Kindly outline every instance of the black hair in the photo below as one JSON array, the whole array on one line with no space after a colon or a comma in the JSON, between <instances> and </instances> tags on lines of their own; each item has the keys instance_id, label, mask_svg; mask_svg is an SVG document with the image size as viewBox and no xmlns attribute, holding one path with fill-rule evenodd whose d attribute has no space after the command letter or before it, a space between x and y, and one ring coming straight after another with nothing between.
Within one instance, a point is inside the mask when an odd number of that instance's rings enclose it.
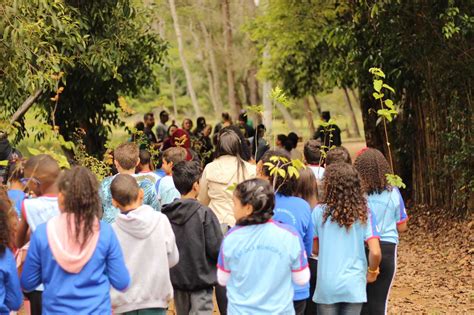
<instances>
[{"instance_id":1,"label":"black hair","mask_svg":"<svg viewBox=\"0 0 474 315\"><path fill-rule=\"evenodd\" d=\"M188 193L192 190L194 183L198 182L200 179L202 171L200 163L196 161L182 161L173 166L173 170L172 175L174 184L176 188L182 196Z\"/></svg>"},{"instance_id":2,"label":"black hair","mask_svg":"<svg viewBox=\"0 0 474 315\"><path fill-rule=\"evenodd\" d=\"M194 134L197 135L201 132L203 131L206 126L206 121L205 117L201 117L203 116L199 117L198 117L196 121L196 127L194 131Z\"/></svg>"},{"instance_id":3,"label":"black hair","mask_svg":"<svg viewBox=\"0 0 474 315\"><path fill-rule=\"evenodd\" d=\"M231 121L231 118L229 113L225 112L224 111L221 115L222 119L224 120Z\"/></svg>"},{"instance_id":4,"label":"black hair","mask_svg":"<svg viewBox=\"0 0 474 315\"><path fill-rule=\"evenodd\" d=\"M136 131L144 131L145 127L144 122L140 121L136 123L134 127L136 129L138 130Z\"/></svg>"},{"instance_id":5,"label":"black hair","mask_svg":"<svg viewBox=\"0 0 474 315\"><path fill-rule=\"evenodd\" d=\"M284 145L287 140L287 136L284 134L281 134L277 135L277 140L281 142Z\"/></svg>"},{"instance_id":6,"label":"black hair","mask_svg":"<svg viewBox=\"0 0 474 315\"><path fill-rule=\"evenodd\" d=\"M251 149L247 141L239 127L235 125L231 125L220 130L217 139L216 158L220 156L226 154L219 154L219 140L221 135L225 132L232 131L237 135L240 140L240 156L244 161L248 161L250 160L252 156Z\"/></svg>"},{"instance_id":7,"label":"black hair","mask_svg":"<svg viewBox=\"0 0 474 315\"><path fill-rule=\"evenodd\" d=\"M245 169L244 160L242 157L242 153L243 143L241 138L233 128L227 127L222 129L219 133L217 146L216 153L216 158L221 156L228 155L237 157L237 179L245 180Z\"/></svg>"},{"instance_id":8,"label":"black hair","mask_svg":"<svg viewBox=\"0 0 474 315\"><path fill-rule=\"evenodd\" d=\"M242 226L262 224L268 222L272 217L275 204L275 198L272 187L267 181L260 179L250 179L238 184L234 192L235 197L239 200L243 206L251 205L253 210L251 214L238 220L235 224Z\"/></svg>"},{"instance_id":9,"label":"black hair","mask_svg":"<svg viewBox=\"0 0 474 315\"><path fill-rule=\"evenodd\" d=\"M110 188L112 198L122 206L125 207L133 203L137 200L139 193L140 188L136 180L133 176L126 174L117 174L111 183Z\"/></svg>"},{"instance_id":10,"label":"black hair","mask_svg":"<svg viewBox=\"0 0 474 315\"><path fill-rule=\"evenodd\" d=\"M328 121L330 120L331 116L329 111L323 111L321 115L322 119L327 122Z\"/></svg>"},{"instance_id":11,"label":"black hair","mask_svg":"<svg viewBox=\"0 0 474 315\"><path fill-rule=\"evenodd\" d=\"M171 129L172 128L174 127L178 129L180 128L175 124L171 124L168 128L167 133L169 136L169 133Z\"/></svg>"},{"instance_id":12,"label":"black hair","mask_svg":"<svg viewBox=\"0 0 474 315\"><path fill-rule=\"evenodd\" d=\"M265 153L261 159L263 167L262 168L263 174L269 178L270 183L276 182L275 189L278 189L278 193L284 196L295 196L296 182L296 177L288 177L283 178L277 174L270 175L270 168L264 164L268 162L275 165L275 162L271 161L272 156L288 159L286 160L291 161L291 157L289 153L284 150L278 149L276 150L269 150ZM288 166L279 167L282 169L288 174ZM273 177L276 175L276 178Z\"/></svg>"},{"instance_id":13,"label":"black hair","mask_svg":"<svg viewBox=\"0 0 474 315\"><path fill-rule=\"evenodd\" d=\"M168 112L166 110L162 110L159 115L160 117L160 118L166 115L168 115Z\"/></svg>"},{"instance_id":14,"label":"black hair","mask_svg":"<svg viewBox=\"0 0 474 315\"><path fill-rule=\"evenodd\" d=\"M287 152L291 152L294 148L293 144L293 140L292 142L291 140L287 138L283 144L284 148Z\"/></svg>"},{"instance_id":15,"label":"black hair","mask_svg":"<svg viewBox=\"0 0 474 315\"><path fill-rule=\"evenodd\" d=\"M144 118L143 118L145 122L148 118L153 117L154 119L154 114L151 112L147 112L149 113L144 114Z\"/></svg>"},{"instance_id":16,"label":"black hair","mask_svg":"<svg viewBox=\"0 0 474 315\"><path fill-rule=\"evenodd\" d=\"M246 113L244 112L243 114L242 112L239 116L239 121L243 121L243 122L247 123L248 119L248 117Z\"/></svg>"},{"instance_id":17,"label":"black hair","mask_svg":"<svg viewBox=\"0 0 474 315\"><path fill-rule=\"evenodd\" d=\"M102 206L98 192L99 184L94 174L88 168L81 166L77 166L65 171L60 177L58 181L58 186L59 190L64 196L64 212L67 214L74 214L75 236L76 240L81 244L82 249L93 234L94 225L102 214ZM68 230L71 231L70 226L68 226Z\"/></svg>"},{"instance_id":18,"label":"black hair","mask_svg":"<svg viewBox=\"0 0 474 315\"><path fill-rule=\"evenodd\" d=\"M290 140L293 146L293 148L294 150L297 146L299 139L298 135L296 133L292 132L291 131L288 135L287 139Z\"/></svg>"},{"instance_id":19,"label":"black hair","mask_svg":"<svg viewBox=\"0 0 474 315\"><path fill-rule=\"evenodd\" d=\"M304 147L304 157L306 161L307 164L319 164L321 159L321 142L318 140L311 140L307 141Z\"/></svg>"}]
</instances>

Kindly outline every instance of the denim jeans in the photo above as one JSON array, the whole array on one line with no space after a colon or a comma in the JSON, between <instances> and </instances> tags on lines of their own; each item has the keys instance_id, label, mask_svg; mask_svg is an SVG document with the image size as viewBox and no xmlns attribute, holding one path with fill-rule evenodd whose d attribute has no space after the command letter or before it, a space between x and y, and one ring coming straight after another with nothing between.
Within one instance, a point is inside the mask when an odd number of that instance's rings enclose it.
<instances>
[{"instance_id":1,"label":"denim jeans","mask_svg":"<svg viewBox=\"0 0 474 315\"><path fill-rule=\"evenodd\" d=\"M336 303L334 304L317 304L317 311L318 315L360 315L362 307L362 303Z\"/></svg>"}]
</instances>

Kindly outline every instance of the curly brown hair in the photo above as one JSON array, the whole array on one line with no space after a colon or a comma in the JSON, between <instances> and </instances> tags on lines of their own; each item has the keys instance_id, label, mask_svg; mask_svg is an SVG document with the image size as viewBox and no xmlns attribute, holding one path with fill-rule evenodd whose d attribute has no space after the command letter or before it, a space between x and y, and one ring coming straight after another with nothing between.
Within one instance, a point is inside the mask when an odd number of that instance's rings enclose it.
<instances>
[{"instance_id":1,"label":"curly brown hair","mask_svg":"<svg viewBox=\"0 0 474 315\"><path fill-rule=\"evenodd\" d=\"M16 232L17 220L17 215L13 209L12 204L8 196L6 187L2 185L0 188L0 254L4 253L6 248L14 249L14 237Z\"/></svg>"},{"instance_id":2,"label":"curly brown hair","mask_svg":"<svg viewBox=\"0 0 474 315\"><path fill-rule=\"evenodd\" d=\"M358 173L352 165L344 163L337 163L328 166L325 170L325 193L323 199L323 203L327 205L323 217L324 223L330 217L332 221L338 223L339 226L343 226L349 229L357 220L364 224L367 222L368 212L367 203L362 191L360 178Z\"/></svg>"},{"instance_id":3,"label":"curly brown hair","mask_svg":"<svg viewBox=\"0 0 474 315\"><path fill-rule=\"evenodd\" d=\"M102 215L102 209L98 191L98 181L94 174L87 168L80 166L76 166L66 171L60 177L58 183L59 190L64 196L64 213L74 213L75 236L78 243L79 242L83 248L93 233L94 226L97 221Z\"/></svg>"},{"instance_id":4,"label":"curly brown hair","mask_svg":"<svg viewBox=\"0 0 474 315\"><path fill-rule=\"evenodd\" d=\"M391 190L392 188L388 183L385 175L391 172L389 164L387 160L379 150L372 148L368 148L355 158L354 166L359 173L362 181L363 190L369 195L375 193L380 193L386 190Z\"/></svg>"}]
</instances>

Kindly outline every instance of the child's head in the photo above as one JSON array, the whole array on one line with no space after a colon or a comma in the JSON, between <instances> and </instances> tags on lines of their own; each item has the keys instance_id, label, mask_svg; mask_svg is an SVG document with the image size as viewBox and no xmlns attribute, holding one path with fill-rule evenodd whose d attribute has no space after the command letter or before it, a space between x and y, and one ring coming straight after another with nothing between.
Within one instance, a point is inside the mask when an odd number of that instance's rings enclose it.
<instances>
[{"instance_id":1,"label":"child's head","mask_svg":"<svg viewBox=\"0 0 474 315\"><path fill-rule=\"evenodd\" d=\"M284 178L279 175L278 172L271 174L270 167L265 163L270 163L276 166L278 162L271 161L272 157L276 157L285 159L289 162L292 160L288 152L284 150L269 150L264 154L262 158L259 162L258 171L259 172L258 176L263 179L267 179L271 183L275 183L275 189L277 189L279 194L286 196L294 196L296 184L296 179L293 177L290 178L286 177ZM287 163L283 163L278 167L283 170L288 174L288 167L291 166Z\"/></svg>"},{"instance_id":2,"label":"child's head","mask_svg":"<svg viewBox=\"0 0 474 315\"><path fill-rule=\"evenodd\" d=\"M295 195L305 200L310 204L311 208L313 208L317 205L318 199L318 187L316 178L313 171L309 168L305 168L300 170L299 171L299 177L296 182Z\"/></svg>"},{"instance_id":3,"label":"child's head","mask_svg":"<svg viewBox=\"0 0 474 315\"><path fill-rule=\"evenodd\" d=\"M367 194L380 193L385 190L389 190L392 188L388 183L385 175L391 172L389 164L385 157L379 150L372 148L368 148L355 158L354 166L359 173L362 181L362 187Z\"/></svg>"},{"instance_id":4,"label":"child's head","mask_svg":"<svg viewBox=\"0 0 474 315\"><path fill-rule=\"evenodd\" d=\"M269 182L261 179L251 179L243 182L236 186L233 197L234 205L234 215L237 225L253 225L266 223L272 218L275 201L273 190Z\"/></svg>"},{"instance_id":5,"label":"child's head","mask_svg":"<svg viewBox=\"0 0 474 315\"><path fill-rule=\"evenodd\" d=\"M152 158L151 153L147 150L140 150L139 153L139 158L140 162L137 168L137 169L139 172L144 171L149 171L152 169L151 158Z\"/></svg>"},{"instance_id":6,"label":"child's head","mask_svg":"<svg viewBox=\"0 0 474 315\"><path fill-rule=\"evenodd\" d=\"M276 145L279 148L284 148L285 144L285 143L287 140L287 136L284 134L279 134L278 136L277 134Z\"/></svg>"},{"instance_id":7,"label":"child's head","mask_svg":"<svg viewBox=\"0 0 474 315\"><path fill-rule=\"evenodd\" d=\"M173 181L176 188L182 196L186 195L193 198L196 198L199 192L199 181L201 177L201 172L202 172L200 163L195 161L182 161L173 166Z\"/></svg>"},{"instance_id":8,"label":"child's head","mask_svg":"<svg viewBox=\"0 0 474 315\"><path fill-rule=\"evenodd\" d=\"M332 149L327 152L327 155L325 161L325 165L327 166L331 164L338 163L343 163L352 164L352 162L351 157L349 152L345 147L341 146Z\"/></svg>"},{"instance_id":9,"label":"child's head","mask_svg":"<svg viewBox=\"0 0 474 315\"><path fill-rule=\"evenodd\" d=\"M59 166L56 160L49 155L45 154L41 154L29 158L25 164L24 169L24 178L21 180L26 187L37 196L40 196L51 190L51 189L56 187L56 181L59 176L61 171Z\"/></svg>"},{"instance_id":10,"label":"child's head","mask_svg":"<svg viewBox=\"0 0 474 315\"><path fill-rule=\"evenodd\" d=\"M308 141L307 141L304 147L304 156L306 163L306 164L313 165L320 164L321 156L321 142L318 140L310 140Z\"/></svg>"},{"instance_id":11,"label":"child's head","mask_svg":"<svg viewBox=\"0 0 474 315\"><path fill-rule=\"evenodd\" d=\"M119 172L126 171L135 170L135 169L139 163L139 150L138 146L134 143L130 142L126 142L118 146L114 151L114 159L115 165Z\"/></svg>"},{"instance_id":12,"label":"child's head","mask_svg":"<svg viewBox=\"0 0 474 315\"><path fill-rule=\"evenodd\" d=\"M324 222L330 217L331 221L337 222L339 226L348 228L358 220L364 223L367 221L368 212L367 205L361 186L361 181L358 172L352 165L345 163L336 163L328 166L325 170L324 177L325 189L323 201L326 206L324 217Z\"/></svg>"},{"instance_id":13,"label":"child's head","mask_svg":"<svg viewBox=\"0 0 474 315\"><path fill-rule=\"evenodd\" d=\"M299 139L299 136L294 132L290 132L288 135L287 139L290 141L293 147L294 150L297 147Z\"/></svg>"},{"instance_id":14,"label":"child's head","mask_svg":"<svg viewBox=\"0 0 474 315\"><path fill-rule=\"evenodd\" d=\"M166 174L171 176L174 165L182 161L185 161L187 156L187 150L181 147L173 147L164 151L162 159L163 163L162 164L162 168L166 173Z\"/></svg>"},{"instance_id":15,"label":"child's head","mask_svg":"<svg viewBox=\"0 0 474 315\"><path fill-rule=\"evenodd\" d=\"M14 164L13 163L9 169L8 178L8 182L11 184L16 183L20 183L21 185L21 180L25 177L24 174L25 160L18 160Z\"/></svg>"},{"instance_id":16,"label":"child's head","mask_svg":"<svg viewBox=\"0 0 474 315\"><path fill-rule=\"evenodd\" d=\"M126 174L120 174L115 177L110 186L112 198L112 204L116 207L123 211L132 210L129 208L136 208L142 205L144 194L143 190L139 186L136 180L133 176Z\"/></svg>"},{"instance_id":17,"label":"child's head","mask_svg":"<svg viewBox=\"0 0 474 315\"><path fill-rule=\"evenodd\" d=\"M61 175L58 181L59 194L58 195L58 203L61 212L74 215L75 233L76 240L84 247L90 237L93 233L94 226L97 222L97 219L101 217L102 213L102 207L98 191L99 184L96 177L88 168L81 166L75 166L69 170L64 171Z\"/></svg>"},{"instance_id":18,"label":"child's head","mask_svg":"<svg viewBox=\"0 0 474 315\"><path fill-rule=\"evenodd\" d=\"M233 156L240 158L242 157L242 142L241 137L239 133L241 134L240 130L238 131L238 127L233 126L231 127L227 127L220 130L218 140L216 151L218 157L226 155Z\"/></svg>"}]
</instances>

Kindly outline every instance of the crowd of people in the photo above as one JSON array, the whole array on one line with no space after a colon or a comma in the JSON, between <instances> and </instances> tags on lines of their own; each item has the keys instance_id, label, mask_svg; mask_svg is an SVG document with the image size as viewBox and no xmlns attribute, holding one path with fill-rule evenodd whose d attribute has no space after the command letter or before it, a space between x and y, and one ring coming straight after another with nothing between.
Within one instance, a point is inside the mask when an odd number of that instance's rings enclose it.
<instances>
[{"instance_id":1,"label":"crowd of people","mask_svg":"<svg viewBox=\"0 0 474 315\"><path fill-rule=\"evenodd\" d=\"M306 141L302 152L298 148L298 134L278 135L274 149L265 141L265 125L254 126L243 112L235 125L227 113L222 114L222 121L213 129L202 116L197 119L195 130L191 119L185 119L180 127L174 124L168 125L169 114L162 110L156 127L153 113L146 114L130 140L117 146L113 152L114 173L100 182L90 170L80 165L63 171L51 156L42 154L26 159L17 154L5 174L6 185L0 189L0 315L16 310L27 300L30 314L165 314L172 303L177 314L213 314L213 295L222 314L386 314L389 290L395 276L399 233L407 230L407 216L403 199L398 189L387 182L388 163L381 151L367 147L356 154L354 161L340 142L325 145L326 137ZM295 176L288 176L293 163L282 163L275 172L275 159L283 161L300 160L306 165ZM157 151L160 159L153 158Z\"/></svg>"}]
</instances>

